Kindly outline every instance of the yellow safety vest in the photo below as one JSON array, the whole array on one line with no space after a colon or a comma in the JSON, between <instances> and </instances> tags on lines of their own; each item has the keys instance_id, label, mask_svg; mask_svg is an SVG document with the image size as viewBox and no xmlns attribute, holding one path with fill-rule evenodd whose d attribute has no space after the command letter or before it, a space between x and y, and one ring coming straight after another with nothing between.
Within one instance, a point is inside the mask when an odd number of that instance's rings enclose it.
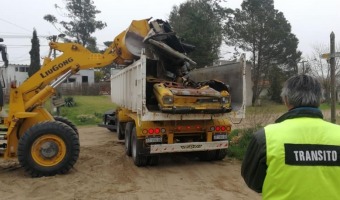
<instances>
[{"instance_id":1,"label":"yellow safety vest","mask_svg":"<svg viewBox=\"0 0 340 200\"><path fill-rule=\"evenodd\" d=\"M318 118L312 118L300 117L302 118L287 119L280 123L269 125L265 127L267 166L267 173L264 182L262 193L264 200L330 200L340 199L340 126L330 123Z\"/></svg>"}]
</instances>

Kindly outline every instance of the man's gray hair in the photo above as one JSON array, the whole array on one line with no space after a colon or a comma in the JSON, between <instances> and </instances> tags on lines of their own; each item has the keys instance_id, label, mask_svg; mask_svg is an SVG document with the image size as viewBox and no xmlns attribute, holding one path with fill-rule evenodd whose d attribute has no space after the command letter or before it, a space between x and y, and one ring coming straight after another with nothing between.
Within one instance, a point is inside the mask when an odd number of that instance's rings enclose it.
<instances>
[{"instance_id":1,"label":"man's gray hair","mask_svg":"<svg viewBox=\"0 0 340 200\"><path fill-rule=\"evenodd\" d=\"M322 96L321 86L317 79L307 75L298 75L288 79L285 83L282 89L281 96L281 97L286 99L287 103L294 107L301 107L305 106L312 107L319 107L320 105L321 100Z\"/></svg>"}]
</instances>

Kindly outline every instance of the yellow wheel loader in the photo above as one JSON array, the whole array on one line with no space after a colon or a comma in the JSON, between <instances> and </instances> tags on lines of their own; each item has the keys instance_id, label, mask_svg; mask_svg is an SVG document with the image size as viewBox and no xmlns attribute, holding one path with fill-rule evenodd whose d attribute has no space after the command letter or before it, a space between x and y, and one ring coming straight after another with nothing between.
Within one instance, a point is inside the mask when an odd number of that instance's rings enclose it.
<instances>
[{"instance_id":1,"label":"yellow wheel loader","mask_svg":"<svg viewBox=\"0 0 340 200\"><path fill-rule=\"evenodd\" d=\"M54 117L44 108L44 104L51 96L55 95L57 86L64 82L66 79L80 70L106 66L112 63L119 65L126 65L132 62L139 49L143 39L149 31L148 19L133 21L130 27L117 36L104 53L93 53L81 45L76 43L61 43L57 42L58 36L51 37L50 48L49 55L45 58L41 69L18 86L14 82L10 83L9 102L8 110L5 116L1 116L0 143L0 154L5 159L17 158L24 169L33 177L46 176L65 173L69 171L77 161L79 154L79 137L77 128L71 122L64 118L58 117ZM51 57L53 51L58 51L63 54L54 58ZM3 89L0 90L1 100L1 108L3 108ZM3 59L5 54L5 45L1 46ZM7 58L3 61L7 64L8 62Z\"/></svg>"}]
</instances>

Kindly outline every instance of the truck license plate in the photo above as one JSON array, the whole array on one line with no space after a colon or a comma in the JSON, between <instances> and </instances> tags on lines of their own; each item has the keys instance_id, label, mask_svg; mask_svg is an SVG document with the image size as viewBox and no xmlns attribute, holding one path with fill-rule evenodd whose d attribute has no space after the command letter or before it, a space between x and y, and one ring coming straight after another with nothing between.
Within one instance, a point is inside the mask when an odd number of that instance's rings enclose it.
<instances>
[{"instance_id":1,"label":"truck license plate","mask_svg":"<svg viewBox=\"0 0 340 200\"><path fill-rule=\"evenodd\" d=\"M223 134L217 134L219 135L214 135L213 139L214 137L214 140L226 140L227 139L227 135Z\"/></svg>"},{"instance_id":2,"label":"truck license plate","mask_svg":"<svg viewBox=\"0 0 340 200\"><path fill-rule=\"evenodd\" d=\"M160 137L150 137L145 139L146 143L161 143L162 142L162 138Z\"/></svg>"}]
</instances>

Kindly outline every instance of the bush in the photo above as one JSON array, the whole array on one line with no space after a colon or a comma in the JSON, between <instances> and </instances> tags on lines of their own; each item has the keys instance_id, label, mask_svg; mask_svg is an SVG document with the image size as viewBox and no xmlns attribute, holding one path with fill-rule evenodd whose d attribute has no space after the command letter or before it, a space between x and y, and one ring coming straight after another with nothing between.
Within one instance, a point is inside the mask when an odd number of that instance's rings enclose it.
<instances>
[{"instance_id":1,"label":"bush","mask_svg":"<svg viewBox=\"0 0 340 200\"><path fill-rule=\"evenodd\" d=\"M243 160L244 154L245 154L250 141L253 135L253 133L258 129L252 128L248 128L250 129L237 129L233 130L229 136L230 146L229 144L228 152L228 156L230 157L234 157L240 160Z\"/></svg>"},{"instance_id":2,"label":"bush","mask_svg":"<svg viewBox=\"0 0 340 200\"><path fill-rule=\"evenodd\" d=\"M66 97L65 99L64 97L65 105L65 106L70 107L72 107L76 105L75 101L74 101L73 97Z\"/></svg>"}]
</instances>

